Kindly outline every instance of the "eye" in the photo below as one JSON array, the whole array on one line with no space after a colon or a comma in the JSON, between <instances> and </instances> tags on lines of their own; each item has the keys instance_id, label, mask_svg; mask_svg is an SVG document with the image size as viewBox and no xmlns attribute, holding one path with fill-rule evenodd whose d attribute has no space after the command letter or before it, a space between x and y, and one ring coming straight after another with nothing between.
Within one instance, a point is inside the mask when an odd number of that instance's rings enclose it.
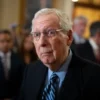
<instances>
[{"instance_id":1,"label":"eye","mask_svg":"<svg viewBox=\"0 0 100 100\"><path fill-rule=\"evenodd\" d=\"M47 34L48 32L48 36L54 36L56 32L56 31L52 29L53 30L48 30Z\"/></svg>"},{"instance_id":2,"label":"eye","mask_svg":"<svg viewBox=\"0 0 100 100\"><path fill-rule=\"evenodd\" d=\"M40 35L40 33L38 32L34 32L33 35L33 37L39 37Z\"/></svg>"}]
</instances>

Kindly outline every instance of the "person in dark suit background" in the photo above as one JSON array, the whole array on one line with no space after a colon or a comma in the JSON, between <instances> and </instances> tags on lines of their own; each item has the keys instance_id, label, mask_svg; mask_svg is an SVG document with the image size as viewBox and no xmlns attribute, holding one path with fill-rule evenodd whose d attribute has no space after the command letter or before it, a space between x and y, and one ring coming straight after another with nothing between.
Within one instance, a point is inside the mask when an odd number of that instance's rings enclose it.
<instances>
[{"instance_id":1,"label":"person in dark suit background","mask_svg":"<svg viewBox=\"0 0 100 100\"><path fill-rule=\"evenodd\" d=\"M75 53L77 45L85 43L86 39L82 36L84 35L87 24L87 20L88 21L86 17L81 15L82 16L78 16L74 18L73 23L72 30L73 28L73 41L71 45L71 48Z\"/></svg>"},{"instance_id":2,"label":"person in dark suit background","mask_svg":"<svg viewBox=\"0 0 100 100\"><path fill-rule=\"evenodd\" d=\"M31 33L33 38L33 42L35 46L36 52L39 58L39 60L35 63L28 66L25 71L24 76L23 82L18 100L92 100L90 99L99 100L100 98L100 66L85 60L81 58L76 55L70 50L70 46L72 42L72 27L70 19L67 17L66 13L60 11L56 9L50 8L44 8L37 12L34 17L32 21L32 31Z\"/></svg>"},{"instance_id":3,"label":"person in dark suit background","mask_svg":"<svg viewBox=\"0 0 100 100\"><path fill-rule=\"evenodd\" d=\"M92 61L96 63L100 64L100 21L97 21L93 22L90 26L90 38L83 44L78 45L76 51L78 55L84 58Z\"/></svg>"},{"instance_id":4,"label":"person in dark suit background","mask_svg":"<svg viewBox=\"0 0 100 100\"><path fill-rule=\"evenodd\" d=\"M24 70L23 62L20 59L17 53L14 53L12 50L13 45L10 32L7 30L0 30L0 99L6 99L14 97L17 95L20 88L21 83L22 79L22 75Z\"/></svg>"}]
</instances>

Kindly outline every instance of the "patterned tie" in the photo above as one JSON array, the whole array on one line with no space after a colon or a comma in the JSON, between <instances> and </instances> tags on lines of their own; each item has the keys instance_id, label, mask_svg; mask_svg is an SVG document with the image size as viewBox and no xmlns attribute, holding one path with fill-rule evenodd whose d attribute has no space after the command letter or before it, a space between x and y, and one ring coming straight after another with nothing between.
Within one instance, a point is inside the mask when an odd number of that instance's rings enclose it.
<instances>
[{"instance_id":1,"label":"patterned tie","mask_svg":"<svg viewBox=\"0 0 100 100\"><path fill-rule=\"evenodd\" d=\"M8 80L8 74L7 61L7 55L5 54L2 60L3 62L4 72L6 80Z\"/></svg>"},{"instance_id":2,"label":"patterned tie","mask_svg":"<svg viewBox=\"0 0 100 100\"><path fill-rule=\"evenodd\" d=\"M59 83L59 78L56 74L52 74L49 82L46 86L43 91L42 100L55 100L55 99L57 95L57 91Z\"/></svg>"}]
</instances>

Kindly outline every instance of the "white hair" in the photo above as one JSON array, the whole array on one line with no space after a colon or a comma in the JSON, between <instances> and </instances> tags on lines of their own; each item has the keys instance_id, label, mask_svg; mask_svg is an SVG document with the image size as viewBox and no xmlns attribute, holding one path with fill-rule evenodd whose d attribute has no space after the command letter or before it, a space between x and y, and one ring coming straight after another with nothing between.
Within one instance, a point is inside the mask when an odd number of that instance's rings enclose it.
<instances>
[{"instance_id":1,"label":"white hair","mask_svg":"<svg viewBox=\"0 0 100 100\"><path fill-rule=\"evenodd\" d=\"M50 13L57 15L57 16L59 19L59 24L61 28L65 31L68 31L72 29L72 23L68 16L67 15L67 14L61 11L54 8L44 8L40 10L34 15L34 17L32 21L32 28L34 28L33 23L36 18L42 15L52 14ZM33 32L33 29L32 30Z\"/></svg>"},{"instance_id":2,"label":"white hair","mask_svg":"<svg viewBox=\"0 0 100 100\"><path fill-rule=\"evenodd\" d=\"M80 21L81 20L85 21L83 22L87 24L87 18L86 17L81 15L82 16L79 16L75 17L74 22L73 20L74 24L78 24Z\"/></svg>"}]
</instances>

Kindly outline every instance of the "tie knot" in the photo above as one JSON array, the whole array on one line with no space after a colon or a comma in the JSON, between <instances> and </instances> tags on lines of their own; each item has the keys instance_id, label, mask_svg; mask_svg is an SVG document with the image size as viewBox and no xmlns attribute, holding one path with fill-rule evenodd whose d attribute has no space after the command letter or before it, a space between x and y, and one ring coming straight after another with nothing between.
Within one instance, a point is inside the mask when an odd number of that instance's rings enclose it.
<instances>
[{"instance_id":1,"label":"tie knot","mask_svg":"<svg viewBox=\"0 0 100 100\"><path fill-rule=\"evenodd\" d=\"M58 82L56 81L60 78L56 75L58 74L52 74L50 78L50 81L54 82Z\"/></svg>"}]
</instances>

